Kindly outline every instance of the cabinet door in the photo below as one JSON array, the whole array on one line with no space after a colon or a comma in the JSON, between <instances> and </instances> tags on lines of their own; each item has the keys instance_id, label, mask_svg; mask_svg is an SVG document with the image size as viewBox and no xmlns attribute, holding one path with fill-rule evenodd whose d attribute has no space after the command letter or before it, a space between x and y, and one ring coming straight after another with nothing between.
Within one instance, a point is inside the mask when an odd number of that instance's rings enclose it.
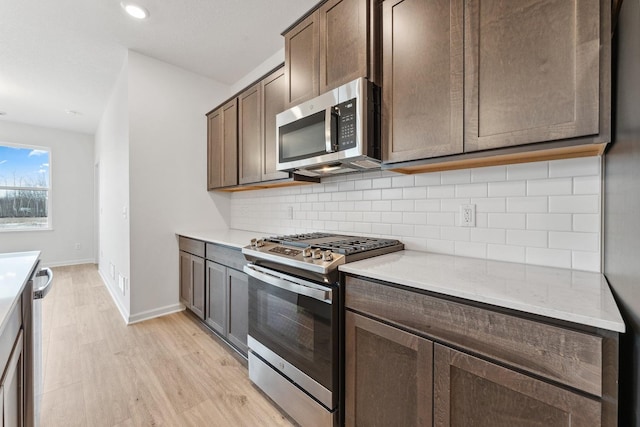
<instances>
[{"instance_id":1,"label":"cabinet door","mask_svg":"<svg viewBox=\"0 0 640 427\"><path fill-rule=\"evenodd\" d=\"M258 182L261 178L262 149L261 132L261 95L262 89L260 84L256 84L241 94L238 98L239 121L238 125L239 131L238 137L239 153L239 183L242 184Z\"/></svg>"},{"instance_id":2,"label":"cabinet door","mask_svg":"<svg viewBox=\"0 0 640 427\"><path fill-rule=\"evenodd\" d=\"M23 419L24 413L24 391L23 354L23 336L21 331L18 336L15 343L12 354L7 365L0 387L2 388L3 426L20 427L24 425Z\"/></svg>"},{"instance_id":3,"label":"cabinet door","mask_svg":"<svg viewBox=\"0 0 640 427\"><path fill-rule=\"evenodd\" d=\"M319 76L320 82L319 92L323 93L359 77L367 77L368 33L368 0L330 0L319 8L319 20L320 54L319 58L320 68Z\"/></svg>"},{"instance_id":4,"label":"cabinet door","mask_svg":"<svg viewBox=\"0 0 640 427\"><path fill-rule=\"evenodd\" d=\"M248 331L248 276L241 272L231 269L227 269L228 275L228 291L229 299L228 303L229 311L228 334L228 340L242 351L246 355L248 351L247 339Z\"/></svg>"},{"instance_id":5,"label":"cabinet door","mask_svg":"<svg viewBox=\"0 0 640 427\"><path fill-rule=\"evenodd\" d=\"M192 285L192 303L191 308L194 313L203 320L205 319L205 306L206 302L205 297L205 262L203 258L192 255L190 263L191 267Z\"/></svg>"},{"instance_id":6,"label":"cabinet door","mask_svg":"<svg viewBox=\"0 0 640 427\"><path fill-rule=\"evenodd\" d=\"M384 162L398 162L461 153L463 149L463 13L462 0L385 0L382 6L383 38L383 92L382 101L383 126L382 133Z\"/></svg>"},{"instance_id":7,"label":"cabinet door","mask_svg":"<svg viewBox=\"0 0 640 427\"><path fill-rule=\"evenodd\" d=\"M208 178L207 183L207 189L211 190L222 186L223 148L222 121L222 110L218 109L208 114L207 118L208 122L208 141L207 164L207 174Z\"/></svg>"},{"instance_id":8,"label":"cabinet door","mask_svg":"<svg viewBox=\"0 0 640 427\"><path fill-rule=\"evenodd\" d=\"M527 426L551 427L558 426L601 426L601 403L597 401L506 368L438 344L434 348L434 427L453 426L496 427Z\"/></svg>"},{"instance_id":9,"label":"cabinet door","mask_svg":"<svg viewBox=\"0 0 640 427\"><path fill-rule=\"evenodd\" d=\"M292 29L285 34L285 71L286 93L285 103L287 108L317 96L319 92L319 81L318 77L319 63L318 11L315 11Z\"/></svg>"},{"instance_id":10,"label":"cabinet door","mask_svg":"<svg viewBox=\"0 0 640 427\"><path fill-rule=\"evenodd\" d=\"M187 308L191 308L192 304L192 284L193 280L192 276L191 255L188 253L181 251L179 252L180 262L179 272L180 280L180 300Z\"/></svg>"},{"instance_id":11,"label":"cabinet door","mask_svg":"<svg viewBox=\"0 0 640 427\"><path fill-rule=\"evenodd\" d=\"M223 133L223 144L222 185L224 186L238 185L238 151L237 124L238 120L237 113L237 99L233 99L222 107Z\"/></svg>"},{"instance_id":12,"label":"cabinet door","mask_svg":"<svg viewBox=\"0 0 640 427\"><path fill-rule=\"evenodd\" d=\"M599 129L599 95L600 9L599 0L522 0L515 2L504 0L467 0L465 15L465 151L471 151L597 134Z\"/></svg>"},{"instance_id":13,"label":"cabinet door","mask_svg":"<svg viewBox=\"0 0 640 427\"><path fill-rule=\"evenodd\" d=\"M227 314L226 307L226 295L227 283L226 268L222 265L210 261L206 261L206 293L208 304L206 312L206 323L217 332L221 335L226 335L227 327L226 318Z\"/></svg>"},{"instance_id":14,"label":"cabinet door","mask_svg":"<svg viewBox=\"0 0 640 427\"><path fill-rule=\"evenodd\" d=\"M433 342L360 315L347 311L345 336L346 358L345 374L346 426L426 426L432 424L432 394Z\"/></svg>"},{"instance_id":15,"label":"cabinet door","mask_svg":"<svg viewBox=\"0 0 640 427\"><path fill-rule=\"evenodd\" d=\"M290 175L286 172L277 171L276 166L277 161L276 156L276 144L278 143L276 139L276 115L284 110L285 96L285 85L284 68L281 68L263 80L262 85L263 100L262 107L262 124L263 133L262 137L263 145L262 149L263 153L263 161L261 177L262 181L286 178Z\"/></svg>"}]
</instances>

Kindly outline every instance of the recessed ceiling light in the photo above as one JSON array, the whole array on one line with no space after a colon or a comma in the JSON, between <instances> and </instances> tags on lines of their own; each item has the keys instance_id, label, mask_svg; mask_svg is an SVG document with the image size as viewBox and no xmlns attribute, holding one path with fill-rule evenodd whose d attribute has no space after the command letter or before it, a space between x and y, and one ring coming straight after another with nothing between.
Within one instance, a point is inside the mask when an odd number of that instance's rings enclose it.
<instances>
[{"instance_id":1,"label":"recessed ceiling light","mask_svg":"<svg viewBox=\"0 0 640 427\"><path fill-rule=\"evenodd\" d=\"M66 113L73 116L78 116L83 114L79 111L68 109L64 111L66 112Z\"/></svg>"},{"instance_id":2,"label":"recessed ceiling light","mask_svg":"<svg viewBox=\"0 0 640 427\"><path fill-rule=\"evenodd\" d=\"M141 20L146 19L149 15L149 11L144 7L134 3L125 2L121 2L121 6L127 13L129 15L134 18Z\"/></svg>"},{"instance_id":3,"label":"recessed ceiling light","mask_svg":"<svg viewBox=\"0 0 640 427\"><path fill-rule=\"evenodd\" d=\"M0 116L8 114L4 111L0 111Z\"/></svg>"}]
</instances>

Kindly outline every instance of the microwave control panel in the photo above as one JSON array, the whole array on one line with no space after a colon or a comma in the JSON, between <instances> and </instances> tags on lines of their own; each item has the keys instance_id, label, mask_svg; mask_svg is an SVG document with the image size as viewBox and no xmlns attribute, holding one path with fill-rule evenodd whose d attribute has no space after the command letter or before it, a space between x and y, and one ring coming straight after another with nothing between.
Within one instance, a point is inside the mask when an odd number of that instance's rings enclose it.
<instances>
[{"instance_id":1,"label":"microwave control panel","mask_svg":"<svg viewBox=\"0 0 640 427\"><path fill-rule=\"evenodd\" d=\"M338 151L341 151L356 147L357 130L356 109L356 100L355 98L339 104L335 107L338 111L338 123L337 146Z\"/></svg>"}]
</instances>

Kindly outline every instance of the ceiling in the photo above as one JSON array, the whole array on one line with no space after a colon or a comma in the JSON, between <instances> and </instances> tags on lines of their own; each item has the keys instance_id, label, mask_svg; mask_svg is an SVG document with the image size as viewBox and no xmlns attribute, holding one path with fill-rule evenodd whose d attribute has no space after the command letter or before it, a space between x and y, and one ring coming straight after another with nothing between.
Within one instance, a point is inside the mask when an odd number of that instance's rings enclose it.
<instances>
[{"instance_id":1,"label":"ceiling","mask_svg":"<svg viewBox=\"0 0 640 427\"><path fill-rule=\"evenodd\" d=\"M150 10L150 18L138 22L124 13L119 0L8 0L0 2L0 113L0 120L24 123L94 134L113 86L126 58L127 48L213 79L227 85L233 84L283 47L283 39L280 33L316 4L318 0L142 0L137 3ZM68 113L69 109L80 114Z\"/></svg>"}]
</instances>

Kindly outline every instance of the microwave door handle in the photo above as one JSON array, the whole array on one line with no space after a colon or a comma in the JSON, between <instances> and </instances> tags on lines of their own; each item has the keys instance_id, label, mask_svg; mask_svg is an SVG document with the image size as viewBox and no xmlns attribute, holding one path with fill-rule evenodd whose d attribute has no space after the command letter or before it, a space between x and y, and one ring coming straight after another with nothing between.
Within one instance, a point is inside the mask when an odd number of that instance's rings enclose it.
<instances>
[{"instance_id":1,"label":"microwave door handle","mask_svg":"<svg viewBox=\"0 0 640 427\"><path fill-rule=\"evenodd\" d=\"M332 290L323 290L310 287L303 284L293 282L292 280L287 280L268 274L263 273L253 268L249 265L245 265L242 271L258 280L291 292L310 297L323 302L331 304L332 298Z\"/></svg>"},{"instance_id":2,"label":"microwave door handle","mask_svg":"<svg viewBox=\"0 0 640 427\"><path fill-rule=\"evenodd\" d=\"M333 127L333 107L328 107L325 111L325 135L326 153L330 153L334 151L333 146L333 134L334 136Z\"/></svg>"}]
</instances>

